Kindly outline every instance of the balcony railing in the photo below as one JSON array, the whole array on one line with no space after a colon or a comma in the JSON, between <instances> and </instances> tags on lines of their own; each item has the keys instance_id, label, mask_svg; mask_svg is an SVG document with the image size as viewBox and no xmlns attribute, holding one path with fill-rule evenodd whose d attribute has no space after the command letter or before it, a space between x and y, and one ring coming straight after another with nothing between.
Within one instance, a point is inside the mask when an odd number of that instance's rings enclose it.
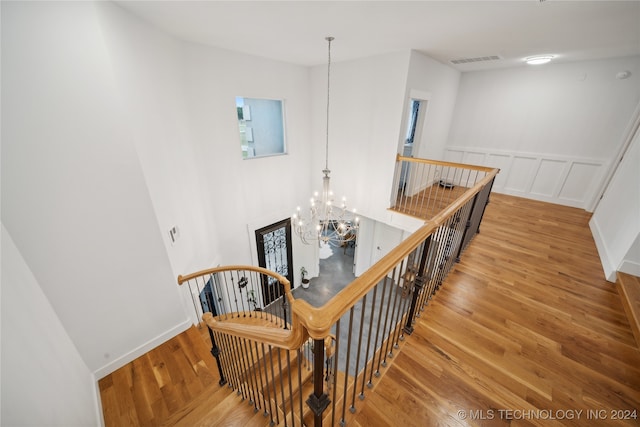
<instances>
[{"instance_id":1,"label":"balcony railing","mask_svg":"<svg viewBox=\"0 0 640 427\"><path fill-rule=\"evenodd\" d=\"M207 270L179 278L179 284L188 283L196 312L205 311L203 318L210 328L214 354L219 362L221 381L225 380L258 410L262 410L271 423L281 425L344 425L350 413L357 411L357 401L365 398L405 337L413 332L413 325L442 284L445 277L478 230L497 170L488 168L402 157L398 157L397 172L391 206L392 210L424 219L426 223L321 307L314 307L303 300L293 298L288 280L275 273L254 267L235 266ZM269 303L257 312L250 296L258 294L264 280L279 280L281 293L269 297Z\"/></svg>"}]
</instances>

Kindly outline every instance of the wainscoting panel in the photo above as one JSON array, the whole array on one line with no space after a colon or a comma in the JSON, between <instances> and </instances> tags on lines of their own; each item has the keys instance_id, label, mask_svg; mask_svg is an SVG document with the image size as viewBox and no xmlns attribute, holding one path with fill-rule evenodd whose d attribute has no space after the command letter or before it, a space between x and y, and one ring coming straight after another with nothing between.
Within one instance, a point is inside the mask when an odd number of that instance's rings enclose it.
<instances>
[{"instance_id":1,"label":"wainscoting panel","mask_svg":"<svg viewBox=\"0 0 640 427\"><path fill-rule=\"evenodd\" d=\"M560 191L559 198L562 200L577 202L581 202L585 201L584 188L595 188L600 181L595 179L600 175L600 169L603 169L601 164L575 161L570 165L570 169L566 179Z\"/></svg>"},{"instance_id":2,"label":"wainscoting panel","mask_svg":"<svg viewBox=\"0 0 640 427\"><path fill-rule=\"evenodd\" d=\"M512 158L510 155L494 153L488 153L486 159L486 164L500 169L502 171L497 176L494 182L494 189L498 191L504 188L506 184L507 180L507 175L505 172L509 170L511 164Z\"/></svg>"},{"instance_id":3,"label":"wainscoting panel","mask_svg":"<svg viewBox=\"0 0 640 427\"><path fill-rule=\"evenodd\" d=\"M507 181L505 187L506 190L514 192L525 193L529 192L532 183L535 176L535 171L537 167L538 160L534 157L526 157L518 155L513 156L513 158L510 169L507 171Z\"/></svg>"},{"instance_id":4,"label":"wainscoting panel","mask_svg":"<svg viewBox=\"0 0 640 427\"><path fill-rule=\"evenodd\" d=\"M608 161L604 159L592 159L536 153L527 153L511 151L486 149L475 147L465 147L453 146L445 148L445 160L449 161L493 167L497 167L501 170L496 179L493 190L497 192L570 206L587 209L593 200L599 184L603 178Z\"/></svg>"},{"instance_id":5,"label":"wainscoting panel","mask_svg":"<svg viewBox=\"0 0 640 427\"><path fill-rule=\"evenodd\" d=\"M486 154L481 152L468 152L464 153L464 163L473 164L479 164L479 162L483 162L486 158Z\"/></svg>"},{"instance_id":6,"label":"wainscoting panel","mask_svg":"<svg viewBox=\"0 0 640 427\"><path fill-rule=\"evenodd\" d=\"M465 153L463 150L448 149L444 149L446 150L445 155L445 161L447 161L459 163L465 163L464 159Z\"/></svg>"},{"instance_id":7,"label":"wainscoting panel","mask_svg":"<svg viewBox=\"0 0 640 427\"><path fill-rule=\"evenodd\" d=\"M565 172L567 162L563 161L546 159L542 159L539 164L538 170L535 175L535 179L530 192L539 196L553 197L557 190Z\"/></svg>"}]
</instances>

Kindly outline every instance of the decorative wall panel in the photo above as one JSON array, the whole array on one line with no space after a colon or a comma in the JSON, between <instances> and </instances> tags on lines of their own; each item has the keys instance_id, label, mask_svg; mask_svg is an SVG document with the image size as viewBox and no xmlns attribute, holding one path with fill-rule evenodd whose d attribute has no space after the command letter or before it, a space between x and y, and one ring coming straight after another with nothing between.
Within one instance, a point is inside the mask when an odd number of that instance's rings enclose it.
<instances>
[{"instance_id":1,"label":"decorative wall panel","mask_svg":"<svg viewBox=\"0 0 640 427\"><path fill-rule=\"evenodd\" d=\"M506 190L522 193L527 193L530 191L531 183L534 180L537 163L537 159L534 157L526 157L517 155L512 158L511 166L507 172L506 170L507 181L505 187Z\"/></svg>"},{"instance_id":2,"label":"decorative wall panel","mask_svg":"<svg viewBox=\"0 0 640 427\"><path fill-rule=\"evenodd\" d=\"M606 167L606 160L559 156L540 153L526 153L513 151L472 148L454 146L445 148L445 161L458 162L499 168L500 170L493 187L494 191L507 194L587 209L591 205L600 182L603 178Z\"/></svg>"},{"instance_id":3,"label":"decorative wall panel","mask_svg":"<svg viewBox=\"0 0 640 427\"><path fill-rule=\"evenodd\" d=\"M558 160L545 159L541 159L539 163L537 173L535 174L534 181L531 188L531 193L536 195L550 197L554 197L560 182L562 182L563 176L566 168L567 162Z\"/></svg>"}]
</instances>

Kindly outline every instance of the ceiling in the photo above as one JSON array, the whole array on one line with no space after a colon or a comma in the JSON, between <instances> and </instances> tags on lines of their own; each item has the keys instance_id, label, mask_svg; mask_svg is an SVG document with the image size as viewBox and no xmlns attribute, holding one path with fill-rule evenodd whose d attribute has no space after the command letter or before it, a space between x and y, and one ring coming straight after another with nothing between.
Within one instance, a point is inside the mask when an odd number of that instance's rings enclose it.
<instances>
[{"instance_id":1,"label":"ceiling","mask_svg":"<svg viewBox=\"0 0 640 427\"><path fill-rule=\"evenodd\" d=\"M326 63L327 57L325 36L335 36L332 46L332 60L342 61L409 49L417 50L439 61L453 66L461 71L522 66L524 57L541 54L555 54L557 62L640 55L640 1L567 1L551 0L485 1L470 1L116 1L125 9L180 39L306 66ZM495 60L453 65L451 59L499 56Z\"/></svg>"}]
</instances>

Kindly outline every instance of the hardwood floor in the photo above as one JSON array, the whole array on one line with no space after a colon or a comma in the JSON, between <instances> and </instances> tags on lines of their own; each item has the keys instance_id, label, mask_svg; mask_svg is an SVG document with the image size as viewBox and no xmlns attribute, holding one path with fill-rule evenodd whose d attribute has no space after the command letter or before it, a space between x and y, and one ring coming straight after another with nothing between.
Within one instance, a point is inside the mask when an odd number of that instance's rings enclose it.
<instances>
[{"instance_id":1,"label":"hardwood floor","mask_svg":"<svg viewBox=\"0 0 640 427\"><path fill-rule=\"evenodd\" d=\"M347 419L347 426L529 426L640 425L640 353L615 285L605 281L588 225L589 214L581 210L493 193L481 229L424 312L374 389ZM100 381L106 426L201 425L267 425L267 421L226 387L219 387L215 363L198 329L192 328Z\"/></svg>"},{"instance_id":2,"label":"hardwood floor","mask_svg":"<svg viewBox=\"0 0 640 427\"><path fill-rule=\"evenodd\" d=\"M221 401L228 395L233 394L229 389L218 385L219 378L215 361L210 353L210 342L205 330L192 327L99 381L105 426L158 426L177 414L186 407L204 396L215 396Z\"/></svg>"},{"instance_id":3,"label":"hardwood floor","mask_svg":"<svg viewBox=\"0 0 640 427\"><path fill-rule=\"evenodd\" d=\"M415 326L415 331L365 404L352 419L352 425L611 425L640 425L639 419L613 420L618 414L627 418L640 415L640 354L614 284L605 281L588 225L589 214L581 210L494 194L478 234Z\"/></svg>"},{"instance_id":4,"label":"hardwood floor","mask_svg":"<svg viewBox=\"0 0 640 427\"><path fill-rule=\"evenodd\" d=\"M391 210L423 219L428 219L432 218L451 204L470 188L462 186L444 187L437 183L428 187L412 196L406 196L400 193L396 199L396 204Z\"/></svg>"},{"instance_id":5,"label":"hardwood floor","mask_svg":"<svg viewBox=\"0 0 640 427\"><path fill-rule=\"evenodd\" d=\"M617 288L623 300L623 305L628 318L637 343L640 346L640 277L618 272L617 277Z\"/></svg>"}]
</instances>

